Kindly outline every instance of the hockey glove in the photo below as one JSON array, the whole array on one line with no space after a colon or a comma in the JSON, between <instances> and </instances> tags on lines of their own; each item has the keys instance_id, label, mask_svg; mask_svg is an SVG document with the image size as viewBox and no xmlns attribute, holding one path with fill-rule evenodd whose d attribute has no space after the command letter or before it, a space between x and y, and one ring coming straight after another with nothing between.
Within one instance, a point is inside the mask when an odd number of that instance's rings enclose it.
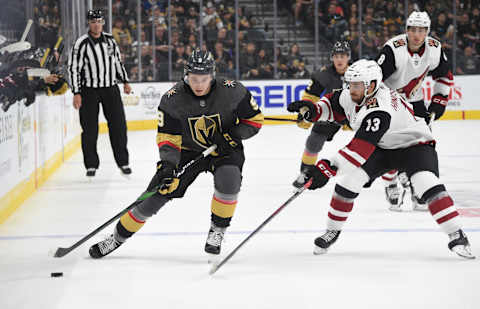
<instances>
[{"instance_id":1,"label":"hockey glove","mask_svg":"<svg viewBox=\"0 0 480 309\"><path fill-rule=\"evenodd\" d=\"M435 120L439 119L444 113L448 102L448 96L444 96L439 94L435 94L432 98L431 103L427 111L431 114L435 114Z\"/></svg>"},{"instance_id":2,"label":"hockey glove","mask_svg":"<svg viewBox=\"0 0 480 309\"><path fill-rule=\"evenodd\" d=\"M330 178L334 177L338 168L332 165L329 160L321 160L316 164L316 168L312 168L307 176L312 179L312 183L309 188L309 190L314 190L318 188L321 188L327 184Z\"/></svg>"},{"instance_id":3,"label":"hockey glove","mask_svg":"<svg viewBox=\"0 0 480 309\"><path fill-rule=\"evenodd\" d=\"M314 102L303 100L299 100L301 101L295 101L291 103L287 106L287 110L290 112L296 112L302 115L303 119L310 122L315 122L318 120L319 116L318 109L317 111L317 107Z\"/></svg>"},{"instance_id":4,"label":"hockey glove","mask_svg":"<svg viewBox=\"0 0 480 309\"><path fill-rule=\"evenodd\" d=\"M216 130L210 139L210 143L217 145L217 147L215 151L221 156L227 155L230 154L241 144L241 140L235 137L234 137L227 132L223 133Z\"/></svg>"},{"instance_id":5,"label":"hockey glove","mask_svg":"<svg viewBox=\"0 0 480 309\"><path fill-rule=\"evenodd\" d=\"M179 178L175 178L175 166L171 163L167 161L159 161L157 164L157 171L155 175L149 185L147 191L150 191L154 189L159 186L158 192L163 195L171 193L177 189L179 184Z\"/></svg>"},{"instance_id":6,"label":"hockey glove","mask_svg":"<svg viewBox=\"0 0 480 309\"><path fill-rule=\"evenodd\" d=\"M310 122L305 121L302 115L302 114L299 113L297 116L297 121L296 123L298 127L304 129L308 130L312 125L312 123Z\"/></svg>"}]
</instances>

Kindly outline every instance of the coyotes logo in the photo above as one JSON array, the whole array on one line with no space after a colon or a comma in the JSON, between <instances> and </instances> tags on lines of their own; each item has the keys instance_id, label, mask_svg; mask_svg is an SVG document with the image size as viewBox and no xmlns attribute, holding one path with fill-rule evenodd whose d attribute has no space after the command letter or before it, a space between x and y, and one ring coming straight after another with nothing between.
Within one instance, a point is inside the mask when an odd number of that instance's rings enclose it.
<instances>
[{"instance_id":1,"label":"coyotes logo","mask_svg":"<svg viewBox=\"0 0 480 309\"><path fill-rule=\"evenodd\" d=\"M212 145L209 141L212 137L216 130L222 131L221 128L221 121L220 114L216 114L207 116L203 115L199 117L192 117L188 118L188 121L192 138L195 143L204 148L207 148Z\"/></svg>"},{"instance_id":2,"label":"coyotes logo","mask_svg":"<svg viewBox=\"0 0 480 309\"><path fill-rule=\"evenodd\" d=\"M224 80L223 85L224 86L228 88L233 88L237 85L236 84L234 80Z\"/></svg>"},{"instance_id":3,"label":"coyotes logo","mask_svg":"<svg viewBox=\"0 0 480 309\"><path fill-rule=\"evenodd\" d=\"M425 71L418 77L413 79L405 86L397 90L400 93L404 93L407 99L413 94L421 87L422 83L428 72L429 67L427 67Z\"/></svg>"},{"instance_id":4,"label":"coyotes logo","mask_svg":"<svg viewBox=\"0 0 480 309\"><path fill-rule=\"evenodd\" d=\"M178 92L176 90L175 88L171 88L171 89L167 91L166 96L167 94L167 98L169 98Z\"/></svg>"},{"instance_id":5,"label":"coyotes logo","mask_svg":"<svg viewBox=\"0 0 480 309\"><path fill-rule=\"evenodd\" d=\"M405 40L404 39L401 39L393 41L393 44L395 48L402 47L400 46L405 46L406 44Z\"/></svg>"},{"instance_id":6,"label":"coyotes logo","mask_svg":"<svg viewBox=\"0 0 480 309\"><path fill-rule=\"evenodd\" d=\"M366 103L366 107L367 109L379 107L379 105L377 99L375 97L371 97L373 98L368 99Z\"/></svg>"},{"instance_id":7,"label":"coyotes logo","mask_svg":"<svg viewBox=\"0 0 480 309\"><path fill-rule=\"evenodd\" d=\"M428 40L428 45L434 47L439 47L439 43L440 44L437 40L429 39Z\"/></svg>"}]
</instances>

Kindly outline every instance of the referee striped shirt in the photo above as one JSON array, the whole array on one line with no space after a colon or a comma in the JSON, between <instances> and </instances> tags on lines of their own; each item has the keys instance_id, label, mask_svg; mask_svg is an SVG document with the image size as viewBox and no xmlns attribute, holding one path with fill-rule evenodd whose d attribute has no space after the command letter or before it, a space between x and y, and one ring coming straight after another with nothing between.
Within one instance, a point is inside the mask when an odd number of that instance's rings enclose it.
<instances>
[{"instance_id":1,"label":"referee striped shirt","mask_svg":"<svg viewBox=\"0 0 480 309\"><path fill-rule=\"evenodd\" d=\"M114 86L119 82L123 83L128 82L128 78L127 73L121 59L119 47L111 34L103 32L97 40L88 34L81 36L76 42L71 52L68 63L68 70L72 92L76 94L80 93L82 88L86 87L97 88Z\"/></svg>"}]
</instances>

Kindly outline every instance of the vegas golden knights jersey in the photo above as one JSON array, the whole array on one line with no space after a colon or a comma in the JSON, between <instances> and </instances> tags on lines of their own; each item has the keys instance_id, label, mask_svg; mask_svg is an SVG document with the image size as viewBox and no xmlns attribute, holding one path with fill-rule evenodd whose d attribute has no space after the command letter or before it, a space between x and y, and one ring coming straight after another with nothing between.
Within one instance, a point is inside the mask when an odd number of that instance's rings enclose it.
<instances>
[{"instance_id":1,"label":"vegas golden knights jersey","mask_svg":"<svg viewBox=\"0 0 480 309\"><path fill-rule=\"evenodd\" d=\"M158 123L157 144L159 148L161 159L178 165L181 150L185 150L202 152L211 145L210 140L215 131L227 132L240 139L246 139L258 133L263 123L263 115L251 94L242 84L236 81L220 78L216 78L209 93L205 96L199 97L194 95L189 86L183 81L179 82L163 95L158 110Z\"/></svg>"}]
</instances>

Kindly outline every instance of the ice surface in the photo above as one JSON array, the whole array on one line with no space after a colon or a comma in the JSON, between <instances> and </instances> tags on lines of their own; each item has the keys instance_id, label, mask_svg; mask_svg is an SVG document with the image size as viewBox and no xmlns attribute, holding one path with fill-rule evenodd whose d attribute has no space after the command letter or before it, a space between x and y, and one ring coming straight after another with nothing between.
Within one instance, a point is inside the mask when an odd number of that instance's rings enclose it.
<instances>
[{"instance_id":1,"label":"ice surface","mask_svg":"<svg viewBox=\"0 0 480 309\"><path fill-rule=\"evenodd\" d=\"M473 260L461 259L447 249L448 237L439 231L429 213L407 211L400 213L390 212L384 198L382 182L377 180L371 188L362 192L339 240L325 256L313 256L313 239L322 233L333 188L333 181L321 190L305 192L256 235L226 264L213 276L208 276L209 266L203 248L209 227L210 202L213 191L213 177L203 173L191 187L184 198L167 204L142 230L114 253L102 260L91 260L88 255L89 246L111 232L114 224L61 260L50 257L58 246L69 246L126 207L144 190L154 172L158 154L153 131L129 132L129 149L133 173L130 181L123 178L114 163L107 134L99 137L101 164L94 181L90 183L85 179L81 151L76 154L10 218L0 228L0 308L243 308L480 308L480 258ZM291 182L296 178L307 132L294 126L265 126L259 135L246 142L246 159L242 189L237 210L223 247L223 255L228 253L273 212L292 194ZM434 127L438 142L441 177L463 215L462 221L476 255L480 257L480 144L480 121L440 121ZM338 137L324 149L323 154L331 154L350 140L352 132L341 131ZM64 272L64 277L50 278L51 272Z\"/></svg>"}]
</instances>

